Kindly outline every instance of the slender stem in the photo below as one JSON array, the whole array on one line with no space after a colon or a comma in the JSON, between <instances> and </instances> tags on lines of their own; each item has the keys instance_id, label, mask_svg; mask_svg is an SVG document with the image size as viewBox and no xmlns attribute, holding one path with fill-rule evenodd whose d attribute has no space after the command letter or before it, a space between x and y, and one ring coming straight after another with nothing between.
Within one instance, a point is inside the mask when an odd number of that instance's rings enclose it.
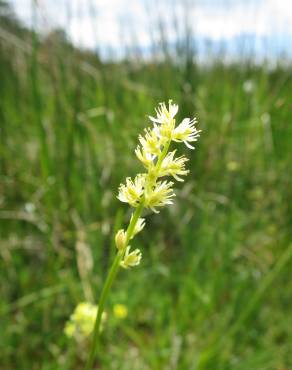
<instances>
[{"instance_id":1,"label":"slender stem","mask_svg":"<svg viewBox=\"0 0 292 370\"><path fill-rule=\"evenodd\" d=\"M93 366L96 353L99 336L102 317L107 297L117 274L119 270L120 263L125 253L126 248L132 236L137 222L141 214L144 207L145 199L143 196L139 205L136 209L126 231L126 239L125 248L117 253L106 279L105 283L102 290L99 302L97 314L94 327L92 344L85 370L91 370ZM159 170L163 160L167 154L171 141L170 139L165 145L157 161L156 166L156 170Z\"/></svg>"},{"instance_id":2,"label":"slender stem","mask_svg":"<svg viewBox=\"0 0 292 370\"><path fill-rule=\"evenodd\" d=\"M102 316L104 309L106 299L109 293L109 291L116 276L118 271L119 265L121 258L121 254L117 253L110 270L102 290L99 302L97 314L95 322L93 338L90 353L85 369L88 370L92 369L96 353L98 339L100 331L100 327Z\"/></svg>"},{"instance_id":3,"label":"slender stem","mask_svg":"<svg viewBox=\"0 0 292 370\"><path fill-rule=\"evenodd\" d=\"M167 141L157 161L156 165L156 169L157 171L159 170L163 160L167 154L171 141L170 139L169 141Z\"/></svg>"},{"instance_id":4,"label":"slender stem","mask_svg":"<svg viewBox=\"0 0 292 370\"><path fill-rule=\"evenodd\" d=\"M126 232L126 241L125 245L127 246L128 243L131 238L137 222L141 214L144 207L144 199L142 199L139 205L136 209L133 215L131 222L130 222Z\"/></svg>"},{"instance_id":5,"label":"slender stem","mask_svg":"<svg viewBox=\"0 0 292 370\"><path fill-rule=\"evenodd\" d=\"M93 366L96 353L101 324L102 316L107 298L110 290L119 270L121 260L124 254L124 251L119 251L116 255L106 279L105 283L102 290L98 306L98 309L94 327L92 343L90 352L86 366L84 370L91 370ZM127 229L127 233L126 246L133 233L136 224L142 212L144 205L142 201L135 211L131 221Z\"/></svg>"}]
</instances>

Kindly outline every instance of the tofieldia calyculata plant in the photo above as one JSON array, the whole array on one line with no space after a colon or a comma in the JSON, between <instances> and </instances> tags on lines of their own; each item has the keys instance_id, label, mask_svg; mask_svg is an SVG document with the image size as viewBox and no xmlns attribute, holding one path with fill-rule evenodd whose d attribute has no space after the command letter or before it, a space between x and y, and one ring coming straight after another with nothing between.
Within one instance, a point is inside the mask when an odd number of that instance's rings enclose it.
<instances>
[{"instance_id":1,"label":"tofieldia calyculata plant","mask_svg":"<svg viewBox=\"0 0 292 370\"><path fill-rule=\"evenodd\" d=\"M106 299L109 293L110 289L120 267L127 269L139 265L142 257L142 252L138 249L132 250L129 244L138 233L141 232L145 225L145 219L140 217L144 208L149 209L156 213L159 213L160 208L166 205L172 204L175 195L173 191L173 182L164 178L170 177L178 181L184 181L183 176L187 175L189 171L184 167L188 159L184 156L180 156L176 157L176 150L169 152L171 141L184 143L188 148L193 149L192 143L197 141L200 132L195 127L196 119L185 118L180 124L176 125L175 115L178 113L178 105L174 104L169 100L168 108L165 103L160 103L156 111L156 117L148 116L154 125L150 128L145 129L144 136L139 135L139 144L134 152L145 168L145 172L138 174L134 179L126 178L125 184L121 184L119 188L118 199L122 202L127 203L134 209L127 229L122 229L118 231L115 237L115 241L117 249L117 253L109 272L103 288L101 294L94 327L92 345L87 364L86 370L92 369L94 361L99 333Z\"/></svg>"}]
</instances>

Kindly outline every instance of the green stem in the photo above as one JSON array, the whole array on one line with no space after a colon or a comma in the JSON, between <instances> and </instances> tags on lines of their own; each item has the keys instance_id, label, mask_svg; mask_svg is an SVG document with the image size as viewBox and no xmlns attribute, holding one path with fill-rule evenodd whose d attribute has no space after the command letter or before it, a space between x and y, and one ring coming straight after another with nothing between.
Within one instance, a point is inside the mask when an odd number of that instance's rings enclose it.
<instances>
[{"instance_id":1,"label":"green stem","mask_svg":"<svg viewBox=\"0 0 292 370\"><path fill-rule=\"evenodd\" d=\"M97 346L98 339L100 331L100 326L106 300L113 282L117 274L119 268L119 264L121 259L121 255L122 254L118 253L115 258L112 265L108 275L101 293L97 314L95 322L93 338L90 353L85 369L88 370L92 369L95 357Z\"/></svg>"},{"instance_id":2,"label":"green stem","mask_svg":"<svg viewBox=\"0 0 292 370\"><path fill-rule=\"evenodd\" d=\"M156 170L159 171L161 165L163 160L167 154L168 152L169 147L171 142L171 140L169 140L165 145L162 152L161 153L157 161L156 166Z\"/></svg>"},{"instance_id":3,"label":"green stem","mask_svg":"<svg viewBox=\"0 0 292 370\"><path fill-rule=\"evenodd\" d=\"M124 251L119 251L116 255L106 279L105 283L102 290L98 306L98 309L94 327L92 343L90 352L86 366L84 370L91 370L93 366L96 353L99 336L102 317L107 297L117 274L119 270L121 260L124 254ZM131 221L127 229L127 234L126 245L127 245L133 233L136 224L142 212L144 205L142 201L135 211Z\"/></svg>"},{"instance_id":4,"label":"green stem","mask_svg":"<svg viewBox=\"0 0 292 370\"><path fill-rule=\"evenodd\" d=\"M139 205L136 209L130 222L126 232L126 239L125 248L117 253L109 272L102 290L99 302L97 314L94 327L92 344L88 360L86 365L85 370L91 370L93 366L97 348L98 342L103 311L104 311L105 303L112 285L119 270L120 263L125 253L126 248L132 236L137 222L141 214L144 207L145 200L143 197ZM159 171L161 165L163 160L167 154L171 141L170 139L165 145L160 155L156 164L156 170Z\"/></svg>"},{"instance_id":5,"label":"green stem","mask_svg":"<svg viewBox=\"0 0 292 370\"><path fill-rule=\"evenodd\" d=\"M144 207L144 199L142 199L139 205L136 209L134 213L131 221L127 229L126 234L126 241L125 245L127 246L128 243L131 238L137 222L141 214Z\"/></svg>"}]
</instances>

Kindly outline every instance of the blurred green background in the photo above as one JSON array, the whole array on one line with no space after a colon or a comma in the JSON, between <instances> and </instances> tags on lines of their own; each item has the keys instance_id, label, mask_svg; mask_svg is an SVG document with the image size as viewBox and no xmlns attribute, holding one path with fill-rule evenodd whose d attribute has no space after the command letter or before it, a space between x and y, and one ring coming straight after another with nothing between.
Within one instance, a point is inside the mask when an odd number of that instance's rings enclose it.
<instances>
[{"instance_id":1,"label":"blurred green background","mask_svg":"<svg viewBox=\"0 0 292 370\"><path fill-rule=\"evenodd\" d=\"M55 29L45 35L20 22L7 2L0 0L0 243L0 369L82 369L88 346L78 344L64 335L63 328L74 308L81 300L97 301L102 283L115 250L112 234L129 221L130 209L116 199L118 185L142 169L134 154L138 134L149 125L147 115L153 115L156 104L171 98L180 106L178 117L197 116L202 134L195 151L179 150L192 157L189 163L190 174L185 182L177 185L175 204L156 215L146 216L147 227L134 243L143 253L142 265L130 271L122 271L116 281L107 306L108 319L104 329L95 369L149 370L292 370L292 271L291 213L292 209L291 164L292 74L291 61L280 57L273 61L254 62L253 55L226 62L224 50L199 63L188 30L176 45L169 45L161 29L157 56L127 55L122 58L101 58L97 52L75 46L61 29ZM119 319L113 313L114 304L124 304L128 310L127 318Z\"/></svg>"}]
</instances>

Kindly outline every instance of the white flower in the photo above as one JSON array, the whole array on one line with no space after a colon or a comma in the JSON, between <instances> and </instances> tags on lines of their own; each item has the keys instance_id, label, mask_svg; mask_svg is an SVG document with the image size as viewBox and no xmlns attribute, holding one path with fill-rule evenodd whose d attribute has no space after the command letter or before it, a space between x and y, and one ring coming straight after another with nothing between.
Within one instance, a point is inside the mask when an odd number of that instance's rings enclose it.
<instances>
[{"instance_id":1,"label":"white flower","mask_svg":"<svg viewBox=\"0 0 292 370\"><path fill-rule=\"evenodd\" d=\"M159 136L157 134L154 130L146 129L145 130L145 137L144 137L141 135L139 135L139 140L145 152L148 153L155 155L157 155L160 153L160 149L161 143Z\"/></svg>"},{"instance_id":2,"label":"white flower","mask_svg":"<svg viewBox=\"0 0 292 370\"><path fill-rule=\"evenodd\" d=\"M145 225L145 219L143 218L138 218L138 219L134 228L131 239L140 232L142 231ZM133 216L132 214L130 221L130 223L131 223Z\"/></svg>"},{"instance_id":3,"label":"white flower","mask_svg":"<svg viewBox=\"0 0 292 370\"><path fill-rule=\"evenodd\" d=\"M172 100L169 100L169 108L166 107L165 103L160 103L158 108L156 110L157 117L148 116L154 124L153 132L160 138L160 142L163 146L172 137L172 133L175 127L175 121L174 117L178 111L178 105L172 104Z\"/></svg>"},{"instance_id":4,"label":"white flower","mask_svg":"<svg viewBox=\"0 0 292 370\"><path fill-rule=\"evenodd\" d=\"M129 203L131 206L136 207L138 206L142 196L143 196L145 180L145 175L143 174L138 174L135 178L133 182L132 179L128 177L126 180L126 185L122 184L120 185L119 189L119 193L117 198L122 202Z\"/></svg>"},{"instance_id":5,"label":"white flower","mask_svg":"<svg viewBox=\"0 0 292 370\"><path fill-rule=\"evenodd\" d=\"M135 150L135 153L137 157L142 163L146 168L149 168L153 163L154 158L155 160L155 155L152 154L148 152L142 147L142 150L138 144L138 146Z\"/></svg>"},{"instance_id":6,"label":"white flower","mask_svg":"<svg viewBox=\"0 0 292 370\"><path fill-rule=\"evenodd\" d=\"M197 122L195 117L192 121L190 118L185 118L174 130L172 137L173 140L177 142L184 142L187 147L191 149L195 148L188 143L190 142L195 142L200 135L199 136L200 131L197 130L195 126L196 122Z\"/></svg>"},{"instance_id":7,"label":"white flower","mask_svg":"<svg viewBox=\"0 0 292 370\"><path fill-rule=\"evenodd\" d=\"M142 257L142 254L139 249L133 250L135 251L130 252L130 246L128 246L125 253L123 260L120 262L120 266L126 269L130 267L136 266L139 265L140 262Z\"/></svg>"},{"instance_id":8,"label":"white flower","mask_svg":"<svg viewBox=\"0 0 292 370\"><path fill-rule=\"evenodd\" d=\"M145 197L145 207L152 209L155 213L159 213L156 209L157 207L161 207L168 204L173 204L172 199L175 195L173 192L172 187L173 183L171 182L164 181L162 182L157 182L155 188L148 192L146 196Z\"/></svg>"},{"instance_id":9,"label":"white flower","mask_svg":"<svg viewBox=\"0 0 292 370\"><path fill-rule=\"evenodd\" d=\"M172 100L169 100L169 106L168 110L165 104L166 103L160 103L158 108L156 109L155 109L157 116L156 118L149 116L150 120L155 123L166 124L173 120L175 116L178 111L178 105L174 104L172 104Z\"/></svg>"},{"instance_id":10,"label":"white flower","mask_svg":"<svg viewBox=\"0 0 292 370\"><path fill-rule=\"evenodd\" d=\"M159 173L160 177L165 176L172 176L178 181L184 181L183 179L178 176L183 176L188 174L189 172L190 171L185 169L185 164L188 160L185 156L181 156L177 158L173 158L176 152L176 150L174 151L167 154L167 155L162 162Z\"/></svg>"}]
</instances>

